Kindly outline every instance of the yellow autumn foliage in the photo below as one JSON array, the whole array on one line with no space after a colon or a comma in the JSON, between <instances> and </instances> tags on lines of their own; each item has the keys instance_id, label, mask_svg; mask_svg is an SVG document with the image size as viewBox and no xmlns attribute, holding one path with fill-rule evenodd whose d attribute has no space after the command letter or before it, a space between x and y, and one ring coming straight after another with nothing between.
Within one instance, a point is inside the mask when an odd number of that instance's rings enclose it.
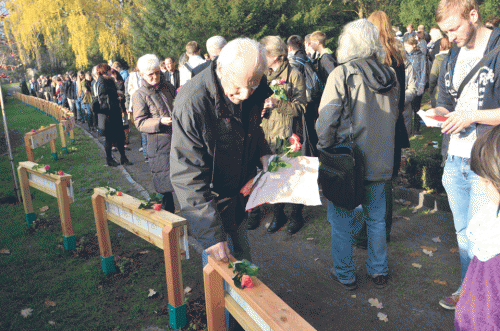
<instances>
[{"instance_id":1,"label":"yellow autumn foliage","mask_svg":"<svg viewBox=\"0 0 500 331\"><path fill-rule=\"evenodd\" d=\"M21 62L26 63L26 56L32 55L40 45L41 36L45 45L57 54L62 42L68 42L75 56L77 68L84 68L89 65L89 49L92 42L97 40L100 51L103 55L104 59L109 60L119 56L129 62L133 61L128 28L127 10L131 8L119 0L6 0L5 5L10 15L5 19L5 27L14 37L20 50ZM67 40L60 39L66 32Z\"/></svg>"}]
</instances>

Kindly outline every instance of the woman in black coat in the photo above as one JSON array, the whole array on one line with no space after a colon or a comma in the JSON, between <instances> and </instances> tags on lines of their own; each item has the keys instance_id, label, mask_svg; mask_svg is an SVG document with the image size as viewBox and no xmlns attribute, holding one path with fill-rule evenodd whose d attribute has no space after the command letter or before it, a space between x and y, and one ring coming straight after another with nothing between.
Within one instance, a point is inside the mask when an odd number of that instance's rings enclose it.
<instances>
[{"instance_id":1,"label":"woman in black coat","mask_svg":"<svg viewBox=\"0 0 500 331\"><path fill-rule=\"evenodd\" d=\"M97 71L98 79L96 83L96 87L100 111L102 114L106 115L103 134L106 139L105 144L106 159L108 166L117 166L118 164L112 157L112 143L116 146L121 156L121 161L119 162L123 165L130 165L132 164L127 158L125 154L124 143L125 138L123 128L122 117L118 97L117 89L114 81L110 76L111 67L104 63L97 66Z\"/></svg>"}]
</instances>

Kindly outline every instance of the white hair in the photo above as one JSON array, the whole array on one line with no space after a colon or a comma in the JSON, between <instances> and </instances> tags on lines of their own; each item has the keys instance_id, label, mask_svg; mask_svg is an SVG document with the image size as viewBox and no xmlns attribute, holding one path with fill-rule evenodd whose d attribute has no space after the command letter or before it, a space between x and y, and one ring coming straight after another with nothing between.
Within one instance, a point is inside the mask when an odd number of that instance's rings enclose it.
<instances>
[{"instance_id":1,"label":"white hair","mask_svg":"<svg viewBox=\"0 0 500 331\"><path fill-rule=\"evenodd\" d=\"M139 58L137 63L137 67L140 73L144 73L149 70L155 69L160 67L159 60L157 56L153 54L146 54Z\"/></svg>"},{"instance_id":2,"label":"white hair","mask_svg":"<svg viewBox=\"0 0 500 331\"><path fill-rule=\"evenodd\" d=\"M337 59L339 63L345 63L351 60L358 59L367 58L375 55L379 61L383 63L385 59L385 51L380 41L378 28L366 19L358 19L345 25L339 38L337 53Z\"/></svg>"},{"instance_id":3,"label":"white hair","mask_svg":"<svg viewBox=\"0 0 500 331\"><path fill-rule=\"evenodd\" d=\"M431 36L431 41L437 41L443 37L442 32L437 28L431 28L430 33L429 31L430 38Z\"/></svg>"},{"instance_id":4,"label":"white hair","mask_svg":"<svg viewBox=\"0 0 500 331\"><path fill-rule=\"evenodd\" d=\"M220 36L213 36L206 41L206 45L207 51L211 56L214 55L224 47L227 43L226 39L224 37Z\"/></svg>"},{"instance_id":5,"label":"white hair","mask_svg":"<svg viewBox=\"0 0 500 331\"><path fill-rule=\"evenodd\" d=\"M253 61L254 65L254 73L264 74L262 73L268 68L265 48L257 41L249 38L238 38L229 42L221 51L217 60L217 65L230 70L233 71L243 68Z\"/></svg>"}]
</instances>

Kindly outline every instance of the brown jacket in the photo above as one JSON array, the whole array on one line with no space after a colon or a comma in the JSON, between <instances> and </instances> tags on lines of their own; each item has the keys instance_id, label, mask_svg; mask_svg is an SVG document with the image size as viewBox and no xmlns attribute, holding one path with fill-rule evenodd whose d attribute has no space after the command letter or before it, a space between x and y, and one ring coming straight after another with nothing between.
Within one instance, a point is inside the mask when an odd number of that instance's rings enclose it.
<instances>
[{"instance_id":1,"label":"brown jacket","mask_svg":"<svg viewBox=\"0 0 500 331\"><path fill-rule=\"evenodd\" d=\"M293 132L293 123L294 117L300 118L305 111L307 102L306 89L304 78L298 70L290 66L286 59L280 67L280 68L271 74L267 71L267 80L269 85L275 80L282 79L286 81L283 85L288 101L280 100L277 108L271 110L269 118L263 118L261 123L267 142L274 153L276 138L284 139L290 137Z\"/></svg>"}]
</instances>

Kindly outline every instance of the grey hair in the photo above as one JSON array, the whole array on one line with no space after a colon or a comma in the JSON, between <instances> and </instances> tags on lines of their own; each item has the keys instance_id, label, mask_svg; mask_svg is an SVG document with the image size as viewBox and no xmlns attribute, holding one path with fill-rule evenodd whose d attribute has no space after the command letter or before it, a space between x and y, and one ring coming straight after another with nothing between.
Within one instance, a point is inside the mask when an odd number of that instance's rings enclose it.
<instances>
[{"instance_id":1,"label":"grey hair","mask_svg":"<svg viewBox=\"0 0 500 331\"><path fill-rule=\"evenodd\" d=\"M144 73L149 70L155 69L160 67L159 60L157 56L153 54L146 54L139 58L137 63L137 67L140 73Z\"/></svg>"},{"instance_id":2,"label":"grey hair","mask_svg":"<svg viewBox=\"0 0 500 331\"><path fill-rule=\"evenodd\" d=\"M358 59L367 58L375 55L379 61L383 63L385 59L385 51L380 41L378 28L366 19L359 19L345 25L339 38L337 53L337 59L339 63L345 63L351 60Z\"/></svg>"},{"instance_id":3,"label":"grey hair","mask_svg":"<svg viewBox=\"0 0 500 331\"><path fill-rule=\"evenodd\" d=\"M430 33L429 31L430 38L431 36L431 41L437 41L443 37L443 35L439 28L431 28Z\"/></svg>"},{"instance_id":4,"label":"grey hair","mask_svg":"<svg viewBox=\"0 0 500 331\"><path fill-rule=\"evenodd\" d=\"M253 72L256 73L263 74L266 69L267 71L267 67L266 49L258 42L249 38L238 38L229 42L222 50L217 60L217 65L234 71L243 68L247 65L249 59L255 59Z\"/></svg>"},{"instance_id":5,"label":"grey hair","mask_svg":"<svg viewBox=\"0 0 500 331\"><path fill-rule=\"evenodd\" d=\"M262 39L261 39L260 43L265 47L267 55L270 56L274 57L274 56L278 57L278 58L280 62L284 60L287 57L288 53L287 45L286 44L280 37L276 36L267 36Z\"/></svg>"},{"instance_id":6,"label":"grey hair","mask_svg":"<svg viewBox=\"0 0 500 331\"><path fill-rule=\"evenodd\" d=\"M210 55L215 55L216 52L217 54L217 50L222 50L222 49L227 43L226 39L224 37L220 36L213 36L206 41L206 45L207 51Z\"/></svg>"}]
</instances>

